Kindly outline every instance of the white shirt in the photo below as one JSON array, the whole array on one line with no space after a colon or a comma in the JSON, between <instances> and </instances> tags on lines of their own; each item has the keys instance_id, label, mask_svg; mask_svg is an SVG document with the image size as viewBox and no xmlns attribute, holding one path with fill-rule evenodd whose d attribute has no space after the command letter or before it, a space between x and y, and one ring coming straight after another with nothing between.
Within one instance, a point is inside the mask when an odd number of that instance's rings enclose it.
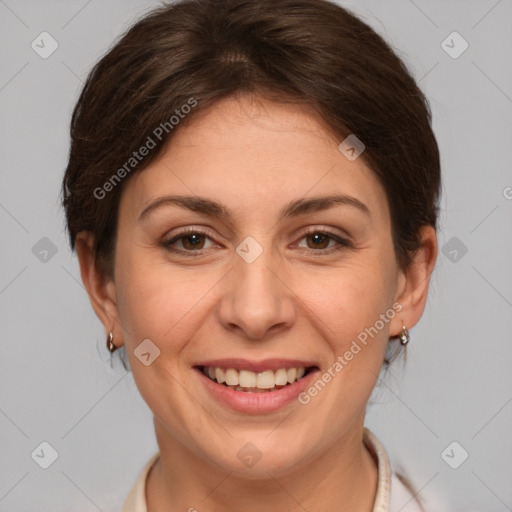
<instances>
[{"instance_id":1,"label":"white shirt","mask_svg":"<svg viewBox=\"0 0 512 512\"><path fill-rule=\"evenodd\" d=\"M407 512L424 512L418 502L410 492L391 470L388 456L383 446L373 433L365 426L363 434L363 440L368 449L377 460L378 468L378 476L377 491L372 512L399 512L408 502ZM121 512L147 512L146 497L145 493L147 477L152 466L158 460L160 453L156 452L146 464L136 480L125 500Z\"/></svg>"}]
</instances>

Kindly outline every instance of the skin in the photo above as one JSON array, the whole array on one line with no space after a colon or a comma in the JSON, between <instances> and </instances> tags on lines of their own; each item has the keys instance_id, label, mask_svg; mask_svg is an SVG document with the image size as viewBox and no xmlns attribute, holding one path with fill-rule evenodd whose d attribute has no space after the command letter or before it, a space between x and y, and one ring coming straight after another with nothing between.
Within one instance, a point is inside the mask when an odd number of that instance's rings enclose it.
<instances>
[{"instance_id":1,"label":"skin","mask_svg":"<svg viewBox=\"0 0 512 512\"><path fill-rule=\"evenodd\" d=\"M419 321L427 299L429 280L437 255L436 231L427 225L420 230L422 244L408 270L399 268L392 244L390 214L385 192L362 158L350 162L338 149L338 143L314 114L298 106L277 104L252 95L223 100L179 127L171 143L155 163L127 180L121 199L113 278L100 274L92 252L92 234L83 231L76 238L82 278L96 312L117 346L125 344L136 384L152 412L161 457L149 475L146 491L149 511L168 510L229 511L235 506L248 512L266 510L371 512L378 476L376 463L362 442L366 406L379 374L389 337L398 335L404 322L409 329ZM259 415L241 414L214 400L191 367L199 360L238 357L255 360L278 357L313 360L325 372L366 327L370 326L397 301L403 308L307 406L295 402L276 412ZM227 221L169 204L138 221L139 214L155 199L168 194L201 196L221 202L232 215ZM367 206L371 215L344 204L278 221L278 211L292 200L324 196L333 193L354 196ZM198 237L202 254L195 257L175 253L162 245L188 226L207 229L208 237ZM132 352L147 337L160 348L160 356L149 366L142 365ZM254 262L248 263L235 252L238 245L250 235L264 250ZM249 441L263 454L258 464L246 469L236 454ZM316 241L305 233L310 227L315 233L328 231L351 241L351 247L340 246L333 238ZM176 240L172 247L183 252L196 250L187 237Z\"/></svg>"}]
</instances>

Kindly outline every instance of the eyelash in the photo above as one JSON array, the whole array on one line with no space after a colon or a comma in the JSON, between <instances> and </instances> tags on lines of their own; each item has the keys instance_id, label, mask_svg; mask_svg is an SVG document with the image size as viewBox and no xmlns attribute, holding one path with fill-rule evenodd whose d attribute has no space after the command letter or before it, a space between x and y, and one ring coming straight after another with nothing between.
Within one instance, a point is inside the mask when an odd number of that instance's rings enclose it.
<instances>
[{"instance_id":1,"label":"eyelash","mask_svg":"<svg viewBox=\"0 0 512 512\"><path fill-rule=\"evenodd\" d=\"M171 245L190 234L201 234L211 239L209 232L200 228L187 228L179 233L169 240L162 242L163 247L169 251L183 255L187 257L200 257L206 249L192 250L175 249ZM328 230L315 228L307 231L302 234L299 240L301 240L309 235L316 234L325 235L339 244L337 246L326 249L321 249L317 250L313 249L305 249L311 251L320 256L340 251L347 248L352 248L353 244L348 240L333 233Z\"/></svg>"}]
</instances>

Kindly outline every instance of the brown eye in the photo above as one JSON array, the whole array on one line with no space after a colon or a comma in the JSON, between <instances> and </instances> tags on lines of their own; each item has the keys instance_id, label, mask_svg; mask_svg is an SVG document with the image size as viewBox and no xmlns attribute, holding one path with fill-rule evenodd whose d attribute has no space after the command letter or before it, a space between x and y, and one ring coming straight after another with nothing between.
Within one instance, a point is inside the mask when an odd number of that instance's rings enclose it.
<instances>
[{"instance_id":1,"label":"brown eye","mask_svg":"<svg viewBox=\"0 0 512 512\"><path fill-rule=\"evenodd\" d=\"M328 247L330 239L332 238L324 233L319 232L315 232L315 233L306 235L307 242L311 241L311 246L308 248L319 249L323 249Z\"/></svg>"},{"instance_id":2,"label":"brown eye","mask_svg":"<svg viewBox=\"0 0 512 512\"><path fill-rule=\"evenodd\" d=\"M185 255L192 255L196 256L213 245L211 238L207 233L195 228L183 231L170 239L162 242L162 246L167 250ZM210 245L206 245L209 240Z\"/></svg>"},{"instance_id":3,"label":"brown eye","mask_svg":"<svg viewBox=\"0 0 512 512\"><path fill-rule=\"evenodd\" d=\"M204 244L205 235L198 233L192 233L179 237L178 240L182 239L182 244L185 249L190 250L198 249L202 249Z\"/></svg>"},{"instance_id":4,"label":"brown eye","mask_svg":"<svg viewBox=\"0 0 512 512\"><path fill-rule=\"evenodd\" d=\"M335 234L327 231L322 231L317 229L304 234L300 240L305 240L306 244L305 246L299 243L299 247L309 249L317 255L327 254L344 249L348 247L353 247L350 241Z\"/></svg>"}]
</instances>

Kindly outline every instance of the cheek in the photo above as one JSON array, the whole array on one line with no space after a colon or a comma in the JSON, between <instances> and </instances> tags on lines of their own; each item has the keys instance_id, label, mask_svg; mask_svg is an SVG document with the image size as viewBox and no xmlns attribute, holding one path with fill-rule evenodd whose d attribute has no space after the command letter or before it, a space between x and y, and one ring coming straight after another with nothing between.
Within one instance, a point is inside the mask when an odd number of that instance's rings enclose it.
<instances>
[{"instance_id":1,"label":"cheek","mask_svg":"<svg viewBox=\"0 0 512 512\"><path fill-rule=\"evenodd\" d=\"M344 352L351 341L367 328L373 326L380 317L384 313L390 308L391 304L393 285L392 273L377 259L373 261L366 259L359 263L333 269L318 271L314 275L310 273L294 280L294 290L300 299L313 314L312 319L316 318L315 325L320 328L325 339L329 340L333 350L337 353ZM383 337L387 336L388 323L383 326L378 322Z\"/></svg>"},{"instance_id":2,"label":"cheek","mask_svg":"<svg viewBox=\"0 0 512 512\"><path fill-rule=\"evenodd\" d=\"M158 346L165 347L166 351L177 352L193 334L198 322L194 320L201 314L201 301L214 286L218 278L213 272L202 273L189 269L178 269L164 262L133 257L125 261L118 271L118 308L121 322L125 331L125 343L133 349L144 339L149 338Z\"/></svg>"}]
</instances>

